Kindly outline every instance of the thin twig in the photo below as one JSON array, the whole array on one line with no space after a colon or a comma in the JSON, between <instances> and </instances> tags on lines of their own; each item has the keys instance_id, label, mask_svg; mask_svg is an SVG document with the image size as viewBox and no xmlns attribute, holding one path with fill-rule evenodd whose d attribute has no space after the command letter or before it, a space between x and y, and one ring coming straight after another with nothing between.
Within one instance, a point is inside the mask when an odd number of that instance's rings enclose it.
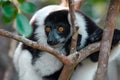
<instances>
[{"instance_id":1,"label":"thin twig","mask_svg":"<svg viewBox=\"0 0 120 80\"><path fill-rule=\"evenodd\" d=\"M71 55L76 52L76 47L78 38L78 34L77 23L75 23L75 19L76 21L75 17L75 13L74 4L74 0L68 0L69 6L70 16L71 20L71 24L73 33L71 43L70 52L71 56L70 54L68 58L72 61L71 62L70 64L65 64L61 73L58 80L69 80L71 75L72 75L73 72L75 67L76 67L77 63L76 63L78 59L78 56L76 55Z\"/></svg>"},{"instance_id":2,"label":"thin twig","mask_svg":"<svg viewBox=\"0 0 120 80\"><path fill-rule=\"evenodd\" d=\"M76 28L76 27L75 23L76 25L75 20L75 13L74 4L74 0L69 0L68 3L69 3L69 7L70 15L71 23L73 34L71 42L70 54L74 53L76 50L77 41L78 37L77 39L78 35L78 32Z\"/></svg>"},{"instance_id":3,"label":"thin twig","mask_svg":"<svg viewBox=\"0 0 120 80\"><path fill-rule=\"evenodd\" d=\"M108 62L109 56L111 45L112 40L114 31L114 28L117 16L119 11L119 8L120 4L119 6L120 0L111 0L110 2L109 9L108 10L106 19L105 24L105 29L104 30L101 44L99 58L98 67L97 71L96 80L107 80L107 72Z\"/></svg>"},{"instance_id":4,"label":"thin twig","mask_svg":"<svg viewBox=\"0 0 120 80\"><path fill-rule=\"evenodd\" d=\"M76 2L75 2L74 6L75 10L79 10L80 8L86 0L80 0Z\"/></svg>"},{"instance_id":5,"label":"thin twig","mask_svg":"<svg viewBox=\"0 0 120 80\"><path fill-rule=\"evenodd\" d=\"M60 5L66 7L68 7L68 0L61 0L61 1Z\"/></svg>"}]
</instances>

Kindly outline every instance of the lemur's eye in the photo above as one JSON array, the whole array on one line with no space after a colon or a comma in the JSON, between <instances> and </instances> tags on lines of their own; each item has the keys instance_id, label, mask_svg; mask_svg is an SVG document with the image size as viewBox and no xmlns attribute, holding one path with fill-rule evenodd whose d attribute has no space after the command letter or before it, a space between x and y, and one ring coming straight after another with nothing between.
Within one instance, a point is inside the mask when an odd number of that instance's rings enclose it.
<instances>
[{"instance_id":1,"label":"lemur's eye","mask_svg":"<svg viewBox=\"0 0 120 80\"><path fill-rule=\"evenodd\" d=\"M59 27L58 30L59 32L63 32L64 30L64 28L63 27Z\"/></svg>"},{"instance_id":2,"label":"lemur's eye","mask_svg":"<svg viewBox=\"0 0 120 80\"><path fill-rule=\"evenodd\" d=\"M46 27L45 30L45 31L49 33L51 31L50 27Z\"/></svg>"}]
</instances>

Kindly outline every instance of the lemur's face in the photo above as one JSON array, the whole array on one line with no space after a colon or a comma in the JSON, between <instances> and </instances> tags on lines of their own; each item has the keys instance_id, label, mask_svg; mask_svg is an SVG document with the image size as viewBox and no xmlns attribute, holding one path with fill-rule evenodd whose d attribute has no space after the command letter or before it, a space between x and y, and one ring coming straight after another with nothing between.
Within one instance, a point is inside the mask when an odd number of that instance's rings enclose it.
<instances>
[{"instance_id":1,"label":"lemur's face","mask_svg":"<svg viewBox=\"0 0 120 80\"><path fill-rule=\"evenodd\" d=\"M58 11L54 12L48 15L46 19L45 20L45 24L44 22L45 28L45 30L47 38L47 42L50 46L55 47L60 47L64 45L65 45L65 44L70 37L71 35L71 30L70 25L68 21L68 12L66 11Z\"/></svg>"}]
</instances>

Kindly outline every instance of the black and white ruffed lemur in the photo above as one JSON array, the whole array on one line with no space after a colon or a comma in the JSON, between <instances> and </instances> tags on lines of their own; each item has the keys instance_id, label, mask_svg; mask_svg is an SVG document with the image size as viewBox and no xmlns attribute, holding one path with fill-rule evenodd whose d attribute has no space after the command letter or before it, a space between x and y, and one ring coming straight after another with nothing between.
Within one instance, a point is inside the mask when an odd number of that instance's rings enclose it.
<instances>
[{"instance_id":1,"label":"black and white ruffed lemur","mask_svg":"<svg viewBox=\"0 0 120 80\"><path fill-rule=\"evenodd\" d=\"M37 11L30 21L30 23L33 27L33 32L31 36L28 39L32 40L44 45L49 46L53 48L61 53L61 55L69 55L69 48L71 40L72 34L72 30L70 18L70 14L67 8L59 6L60 5L49 5L51 6L47 6ZM58 60L57 58L50 54L46 52L39 50L33 48L26 45L22 43L20 43L17 48L14 55L14 61L15 67L19 75L19 80L57 80L61 72L63 67L63 63ZM103 30L97 25L89 18L86 15L79 11L76 11L75 14L76 19L75 22L79 28L78 33L79 33L78 37L77 46L77 50L79 50L83 48L89 44L92 43L99 41L100 41L102 36ZM74 72L72 75L70 80L93 80L96 71L98 58L99 54L97 53L90 55L89 57L81 62L81 64L76 67ZM113 46L117 44L120 39L120 30L115 29L114 35L112 43ZM113 56L118 56L117 54L120 53L120 45L117 45L112 51L112 53L117 53ZM110 57L113 58L110 60L114 59L114 57Z\"/></svg>"}]
</instances>

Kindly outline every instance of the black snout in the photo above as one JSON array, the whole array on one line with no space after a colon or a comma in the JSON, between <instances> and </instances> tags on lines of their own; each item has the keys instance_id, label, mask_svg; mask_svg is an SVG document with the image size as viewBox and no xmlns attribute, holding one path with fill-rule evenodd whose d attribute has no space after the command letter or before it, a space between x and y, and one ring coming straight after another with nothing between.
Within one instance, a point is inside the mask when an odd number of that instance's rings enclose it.
<instances>
[{"instance_id":1,"label":"black snout","mask_svg":"<svg viewBox=\"0 0 120 80\"><path fill-rule=\"evenodd\" d=\"M59 43L59 39L56 37L58 36L56 31L54 30L50 32L48 37L47 42L48 44L53 46L58 44Z\"/></svg>"},{"instance_id":2,"label":"black snout","mask_svg":"<svg viewBox=\"0 0 120 80\"><path fill-rule=\"evenodd\" d=\"M47 40L47 43L50 45L57 45L59 43L57 41L53 40Z\"/></svg>"}]
</instances>

